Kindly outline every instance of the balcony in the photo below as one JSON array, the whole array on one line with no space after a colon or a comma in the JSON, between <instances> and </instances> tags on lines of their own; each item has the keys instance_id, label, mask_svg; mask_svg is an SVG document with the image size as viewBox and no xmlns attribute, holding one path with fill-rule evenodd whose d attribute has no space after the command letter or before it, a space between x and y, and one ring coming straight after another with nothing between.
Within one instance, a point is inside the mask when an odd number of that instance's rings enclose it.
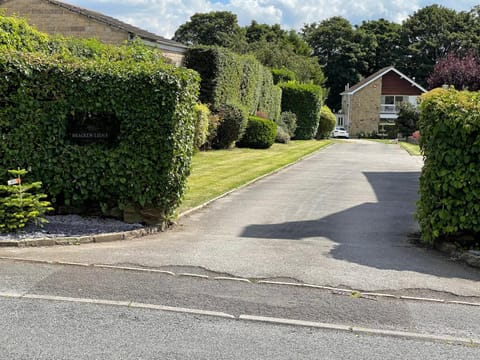
<instances>
[{"instance_id":1,"label":"balcony","mask_svg":"<svg viewBox=\"0 0 480 360\"><path fill-rule=\"evenodd\" d=\"M392 114L396 115L397 113L397 106L394 104L381 104L380 107L380 113L383 114Z\"/></svg>"}]
</instances>

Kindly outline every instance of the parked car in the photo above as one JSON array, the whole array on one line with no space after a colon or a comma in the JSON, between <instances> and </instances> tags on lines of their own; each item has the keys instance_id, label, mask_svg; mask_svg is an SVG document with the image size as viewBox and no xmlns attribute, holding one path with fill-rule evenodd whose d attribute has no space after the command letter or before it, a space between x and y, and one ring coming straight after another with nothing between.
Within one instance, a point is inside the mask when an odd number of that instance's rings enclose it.
<instances>
[{"instance_id":1,"label":"parked car","mask_svg":"<svg viewBox=\"0 0 480 360\"><path fill-rule=\"evenodd\" d=\"M340 127L334 127L336 128L332 131L331 136L335 138L341 137L344 138L349 138L349 133L344 129L346 128Z\"/></svg>"}]
</instances>

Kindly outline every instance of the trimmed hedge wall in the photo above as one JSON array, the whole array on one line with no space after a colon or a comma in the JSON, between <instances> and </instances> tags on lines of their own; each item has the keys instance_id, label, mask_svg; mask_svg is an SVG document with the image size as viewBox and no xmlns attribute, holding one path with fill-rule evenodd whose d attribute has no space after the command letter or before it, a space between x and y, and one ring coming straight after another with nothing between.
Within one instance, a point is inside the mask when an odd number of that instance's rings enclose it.
<instances>
[{"instance_id":1,"label":"trimmed hedge wall","mask_svg":"<svg viewBox=\"0 0 480 360\"><path fill-rule=\"evenodd\" d=\"M420 145L423 152L425 161L420 181L420 199L417 205L417 216L421 229L423 242L431 243L435 241L466 234L471 236L480 234L480 93L451 90L436 89L422 96L419 125L421 136Z\"/></svg>"},{"instance_id":2,"label":"trimmed hedge wall","mask_svg":"<svg viewBox=\"0 0 480 360\"><path fill-rule=\"evenodd\" d=\"M282 91L282 111L289 111L295 113L297 116L297 126L294 139L305 140L313 139L316 135L319 123L321 109L323 98L323 89L319 86L311 84L300 84L292 82L288 83L280 84Z\"/></svg>"},{"instance_id":3,"label":"trimmed hedge wall","mask_svg":"<svg viewBox=\"0 0 480 360\"><path fill-rule=\"evenodd\" d=\"M3 51L0 56L0 172L4 174L8 169L23 168L30 169L32 178L42 181L44 189L57 209L65 207L83 209L100 206L107 214L135 215L133 220L142 220L148 223L158 223L171 216L182 197L190 170L194 133L194 107L197 98L199 83L198 75L189 70L167 66L159 62L137 61L131 58L124 61L89 61L74 59L62 62L41 54ZM109 121L113 144L98 140L79 144L69 130L71 123L82 126L82 122L87 122L84 131L89 132L89 126L102 128Z\"/></svg>"},{"instance_id":4,"label":"trimmed hedge wall","mask_svg":"<svg viewBox=\"0 0 480 360\"><path fill-rule=\"evenodd\" d=\"M272 146L275 140L277 132L277 124L271 120L253 116L248 117L248 123L244 134L240 141L236 145L240 147L245 147L259 149L266 149Z\"/></svg>"},{"instance_id":5,"label":"trimmed hedge wall","mask_svg":"<svg viewBox=\"0 0 480 360\"><path fill-rule=\"evenodd\" d=\"M247 109L249 114L254 114L258 110L267 113L268 117L277 120L280 116L281 90L273 84L273 78L270 70L261 65L253 56L236 54L225 48L200 46L188 49L184 64L189 68L197 71L201 77L200 102L210 105L212 111L217 112L223 104L236 104Z\"/></svg>"}]
</instances>

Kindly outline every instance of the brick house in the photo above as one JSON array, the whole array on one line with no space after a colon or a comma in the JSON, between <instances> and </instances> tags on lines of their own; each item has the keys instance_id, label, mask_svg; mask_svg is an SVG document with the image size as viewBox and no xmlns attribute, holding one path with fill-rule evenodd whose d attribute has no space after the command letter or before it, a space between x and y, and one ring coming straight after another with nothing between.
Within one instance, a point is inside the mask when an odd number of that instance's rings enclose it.
<instances>
[{"instance_id":1,"label":"brick house","mask_svg":"<svg viewBox=\"0 0 480 360\"><path fill-rule=\"evenodd\" d=\"M353 137L359 136L360 134L385 133L388 126L393 126L397 117L398 107L403 102L408 102L416 106L418 96L427 91L422 86L393 67L388 67L380 70L351 87L347 85L342 95L342 110L336 114L337 120L337 126L345 127Z\"/></svg>"},{"instance_id":2,"label":"brick house","mask_svg":"<svg viewBox=\"0 0 480 360\"><path fill-rule=\"evenodd\" d=\"M182 64L187 47L179 43L130 25L108 16L59 1L53 0L0 0L0 9L4 7L6 15L15 15L26 19L33 26L43 32L50 34L61 34L68 36L86 38L95 38L105 43L118 45L131 40L135 37L139 37L145 44L159 48L165 56L178 66Z\"/></svg>"}]
</instances>

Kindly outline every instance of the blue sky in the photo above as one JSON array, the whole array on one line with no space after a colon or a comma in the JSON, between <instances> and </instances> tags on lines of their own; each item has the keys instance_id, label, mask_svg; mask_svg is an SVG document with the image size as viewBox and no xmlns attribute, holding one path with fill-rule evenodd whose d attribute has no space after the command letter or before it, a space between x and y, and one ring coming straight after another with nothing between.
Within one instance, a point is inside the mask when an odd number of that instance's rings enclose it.
<instances>
[{"instance_id":1,"label":"blue sky","mask_svg":"<svg viewBox=\"0 0 480 360\"><path fill-rule=\"evenodd\" d=\"M171 38L178 27L187 21L193 14L214 11L230 11L237 14L241 26L246 25L255 20L260 23L274 24L279 23L286 29L300 30L304 24L318 22L333 16L342 16L350 20L354 24L360 24L362 20L369 20L383 18L400 23L406 18L420 8L434 3L457 10L471 10L479 1L469 0L454 0L438 1L416 0L391 0L387 1L373 0L230 0L87 0L63 0L69 3L103 13L144 29L166 37Z\"/></svg>"}]
</instances>

